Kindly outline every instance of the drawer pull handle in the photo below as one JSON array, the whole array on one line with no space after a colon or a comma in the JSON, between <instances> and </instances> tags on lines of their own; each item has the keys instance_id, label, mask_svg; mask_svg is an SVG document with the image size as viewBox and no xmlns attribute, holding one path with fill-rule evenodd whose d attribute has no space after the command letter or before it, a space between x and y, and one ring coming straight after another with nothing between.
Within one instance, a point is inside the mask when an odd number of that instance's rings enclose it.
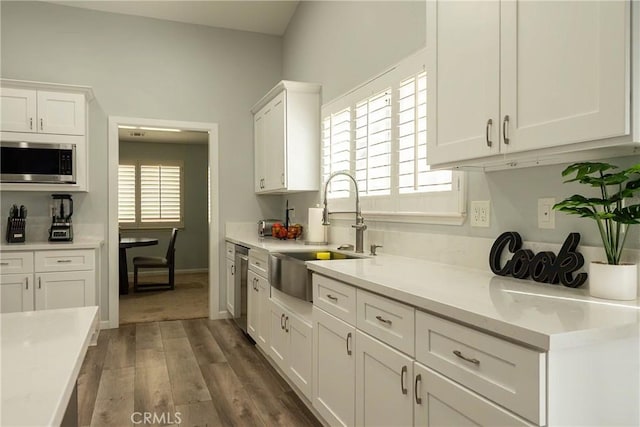
<instances>
[{"instance_id":1,"label":"drawer pull handle","mask_svg":"<svg viewBox=\"0 0 640 427\"><path fill-rule=\"evenodd\" d=\"M38 277L38 289L41 289L41 277Z\"/></svg>"},{"instance_id":2,"label":"drawer pull handle","mask_svg":"<svg viewBox=\"0 0 640 427\"><path fill-rule=\"evenodd\" d=\"M61 259L56 261L58 262L56 263L70 263L73 261L69 259Z\"/></svg>"},{"instance_id":3,"label":"drawer pull handle","mask_svg":"<svg viewBox=\"0 0 640 427\"><path fill-rule=\"evenodd\" d=\"M4 266L8 266L9 264L9 262L1 262L0 265Z\"/></svg>"},{"instance_id":4,"label":"drawer pull handle","mask_svg":"<svg viewBox=\"0 0 640 427\"><path fill-rule=\"evenodd\" d=\"M327 298L333 301L337 302L338 300L338 298L334 296L330 295L332 294L326 294Z\"/></svg>"},{"instance_id":5,"label":"drawer pull handle","mask_svg":"<svg viewBox=\"0 0 640 427\"><path fill-rule=\"evenodd\" d=\"M465 356L458 350L454 350L453 353L453 354L462 359L477 366L481 365L480 364L480 361L474 358L469 358Z\"/></svg>"},{"instance_id":6,"label":"drawer pull handle","mask_svg":"<svg viewBox=\"0 0 640 427\"><path fill-rule=\"evenodd\" d=\"M388 325L392 325L392 321L387 319L384 319L382 316L378 315L377 314L376 319L379 321Z\"/></svg>"},{"instance_id":7,"label":"drawer pull handle","mask_svg":"<svg viewBox=\"0 0 640 427\"><path fill-rule=\"evenodd\" d=\"M503 120L503 135L504 143L508 145L510 143L510 139L507 134L508 127L507 129L507 127L509 123L510 117L509 119L509 115L505 115L504 119Z\"/></svg>"},{"instance_id":8,"label":"drawer pull handle","mask_svg":"<svg viewBox=\"0 0 640 427\"><path fill-rule=\"evenodd\" d=\"M352 350L350 348L351 341L352 337L352 333L350 331L347 335L346 339L347 355L351 356L350 355L352 354Z\"/></svg>"},{"instance_id":9,"label":"drawer pull handle","mask_svg":"<svg viewBox=\"0 0 640 427\"><path fill-rule=\"evenodd\" d=\"M255 265L258 266L262 265L259 263L261 262L256 261L255 260Z\"/></svg>"},{"instance_id":10,"label":"drawer pull handle","mask_svg":"<svg viewBox=\"0 0 640 427\"><path fill-rule=\"evenodd\" d=\"M231 268L231 275L235 275L235 265L232 265Z\"/></svg>"},{"instance_id":11,"label":"drawer pull handle","mask_svg":"<svg viewBox=\"0 0 640 427\"><path fill-rule=\"evenodd\" d=\"M490 138L489 131L489 130L493 123L492 119L490 119L487 121L486 128L486 143L488 147L490 147L492 146L492 142Z\"/></svg>"},{"instance_id":12,"label":"drawer pull handle","mask_svg":"<svg viewBox=\"0 0 640 427\"><path fill-rule=\"evenodd\" d=\"M24 278L26 279L26 290L30 289L29 288L29 279L28 277Z\"/></svg>"},{"instance_id":13,"label":"drawer pull handle","mask_svg":"<svg viewBox=\"0 0 640 427\"><path fill-rule=\"evenodd\" d=\"M284 316L285 318L284 312L281 316L281 329L284 330Z\"/></svg>"},{"instance_id":14,"label":"drawer pull handle","mask_svg":"<svg viewBox=\"0 0 640 427\"><path fill-rule=\"evenodd\" d=\"M419 375L416 375L414 385L414 392L415 400L416 404L422 404L422 399L418 394L418 384L421 383L421 374L417 374Z\"/></svg>"},{"instance_id":15,"label":"drawer pull handle","mask_svg":"<svg viewBox=\"0 0 640 427\"><path fill-rule=\"evenodd\" d=\"M402 367L401 372L401 388L402 394L406 395L408 392L407 388L405 388L404 381L405 376L407 372L407 367L406 365Z\"/></svg>"},{"instance_id":16,"label":"drawer pull handle","mask_svg":"<svg viewBox=\"0 0 640 427\"><path fill-rule=\"evenodd\" d=\"M289 318L287 315L285 318L285 324L284 322L285 328L285 332L287 332L288 334L289 330L288 324L289 322Z\"/></svg>"}]
</instances>

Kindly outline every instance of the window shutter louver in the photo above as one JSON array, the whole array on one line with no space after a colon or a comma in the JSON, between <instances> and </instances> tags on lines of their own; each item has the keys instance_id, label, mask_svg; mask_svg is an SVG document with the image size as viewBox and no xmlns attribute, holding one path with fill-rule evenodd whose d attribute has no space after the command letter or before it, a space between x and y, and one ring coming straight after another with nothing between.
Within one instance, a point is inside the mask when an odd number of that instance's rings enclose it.
<instances>
[{"instance_id":1,"label":"window shutter louver","mask_svg":"<svg viewBox=\"0 0 640 427\"><path fill-rule=\"evenodd\" d=\"M120 223L134 223L136 220L136 206L135 202L136 194L136 165L119 165L118 174L118 218Z\"/></svg>"},{"instance_id":2,"label":"window shutter louver","mask_svg":"<svg viewBox=\"0 0 640 427\"><path fill-rule=\"evenodd\" d=\"M323 182L326 183L330 175L335 172L342 171L350 171L351 157L351 110L348 108L328 116L323 121L323 133L322 137L323 141L322 159ZM338 176L331 181L327 193L329 198L345 198L349 197L350 191L350 184L348 177Z\"/></svg>"}]
</instances>

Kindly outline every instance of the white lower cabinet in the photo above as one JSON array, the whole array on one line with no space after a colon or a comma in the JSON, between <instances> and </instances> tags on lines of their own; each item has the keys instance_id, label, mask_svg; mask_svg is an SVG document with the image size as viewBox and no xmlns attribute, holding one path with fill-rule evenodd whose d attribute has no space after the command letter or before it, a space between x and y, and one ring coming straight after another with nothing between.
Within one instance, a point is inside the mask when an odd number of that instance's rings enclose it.
<instances>
[{"instance_id":1,"label":"white lower cabinet","mask_svg":"<svg viewBox=\"0 0 640 427\"><path fill-rule=\"evenodd\" d=\"M417 362L414 362L414 384L415 388L414 403L414 409L415 425L420 426L528 426L533 425L528 423L486 399L465 388Z\"/></svg>"},{"instance_id":2,"label":"white lower cabinet","mask_svg":"<svg viewBox=\"0 0 640 427\"><path fill-rule=\"evenodd\" d=\"M0 313L8 313L34 310L34 299L33 274L2 274L0 277Z\"/></svg>"},{"instance_id":3,"label":"white lower cabinet","mask_svg":"<svg viewBox=\"0 0 640 427\"><path fill-rule=\"evenodd\" d=\"M330 425L345 426L355 425L355 382L356 356L354 350L356 328L314 306L313 313L314 342L313 363L313 406Z\"/></svg>"},{"instance_id":4,"label":"white lower cabinet","mask_svg":"<svg viewBox=\"0 0 640 427\"><path fill-rule=\"evenodd\" d=\"M97 279L95 263L96 257L96 250L71 250L7 251L0 253L0 264L2 268L0 276L0 313L35 310L67 308L97 305L96 288ZM14 274L5 274L9 272Z\"/></svg>"},{"instance_id":5,"label":"white lower cabinet","mask_svg":"<svg viewBox=\"0 0 640 427\"><path fill-rule=\"evenodd\" d=\"M269 321L270 329L269 354L279 367L296 386L307 398L311 400L312 350L312 341L313 331L312 326L294 314L288 309L274 300L271 300Z\"/></svg>"},{"instance_id":6,"label":"white lower cabinet","mask_svg":"<svg viewBox=\"0 0 640 427\"><path fill-rule=\"evenodd\" d=\"M356 425L363 426L413 426L413 359L383 343L358 330L356 334Z\"/></svg>"},{"instance_id":7,"label":"white lower cabinet","mask_svg":"<svg viewBox=\"0 0 640 427\"><path fill-rule=\"evenodd\" d=\"M234 308L235 300L235 263L233 259L226 258L226 302L227 310L232 317L236 316L235 315L235 306Z\"/></svg>"},{"instance_id":8,"label":"white lower cabinet","mask_svg":"<svg viewBox=\"0 0 640 427\"><path fill-rule=\"evenodd\" d=\"M261 349L266 352L268 351L268 344L270 340L270 326L269 322L270 304L270 286L268 281L263 277L258 275L250 269L247 276L247 331Z\"/></svg>"}]
</instances>

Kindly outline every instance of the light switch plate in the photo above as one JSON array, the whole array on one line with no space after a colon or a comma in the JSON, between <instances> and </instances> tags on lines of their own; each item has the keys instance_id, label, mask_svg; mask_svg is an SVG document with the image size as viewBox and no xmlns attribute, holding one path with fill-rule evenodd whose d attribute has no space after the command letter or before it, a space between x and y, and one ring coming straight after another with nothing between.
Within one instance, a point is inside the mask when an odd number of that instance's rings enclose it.
<instances>
[{"instance_id":1,"label":"light switch plate","mask_svg":"<svg viewBox=\"0 0 640 427\"><path fill-rule=\"evenodd\" d=\"M471 201L471 227L490 227L490 201L486 201Z\"/></svg>"},{"instance_id":2,"label":"light switch plate","mask_svg":"<svg viewBox=\"0 0 640 427\"><path fill-rule=\"evenodd\" d=\"M538 228L545 229L555 229L555 211L553 210L553 206L555 203L555 198L539 198L538 201L538 210L537 208L538 216Z\"/></svg>"}]
</instances>

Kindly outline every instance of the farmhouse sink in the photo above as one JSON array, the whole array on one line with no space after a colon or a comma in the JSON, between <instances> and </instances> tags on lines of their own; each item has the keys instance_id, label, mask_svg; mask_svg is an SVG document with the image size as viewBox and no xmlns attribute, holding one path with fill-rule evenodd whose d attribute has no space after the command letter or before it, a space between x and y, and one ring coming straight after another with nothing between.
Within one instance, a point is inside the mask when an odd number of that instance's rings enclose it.
<instances>
[{"instance_id":1,"label":"farmhouse sink","mask_svg":"<svg viewBox=\"0 0 640 427\"><path fill-rule=\"evenodd\" d=\"M310 302L312 301L312 287L311 272L307 270L306 261L358 259L365 258L362 256L356 256L339 252L329 251L307 251L303 252L291 252L271 253L269 259L269 277L270 285L284 293L303 300Z\"/></svg>"}]
</instances>

